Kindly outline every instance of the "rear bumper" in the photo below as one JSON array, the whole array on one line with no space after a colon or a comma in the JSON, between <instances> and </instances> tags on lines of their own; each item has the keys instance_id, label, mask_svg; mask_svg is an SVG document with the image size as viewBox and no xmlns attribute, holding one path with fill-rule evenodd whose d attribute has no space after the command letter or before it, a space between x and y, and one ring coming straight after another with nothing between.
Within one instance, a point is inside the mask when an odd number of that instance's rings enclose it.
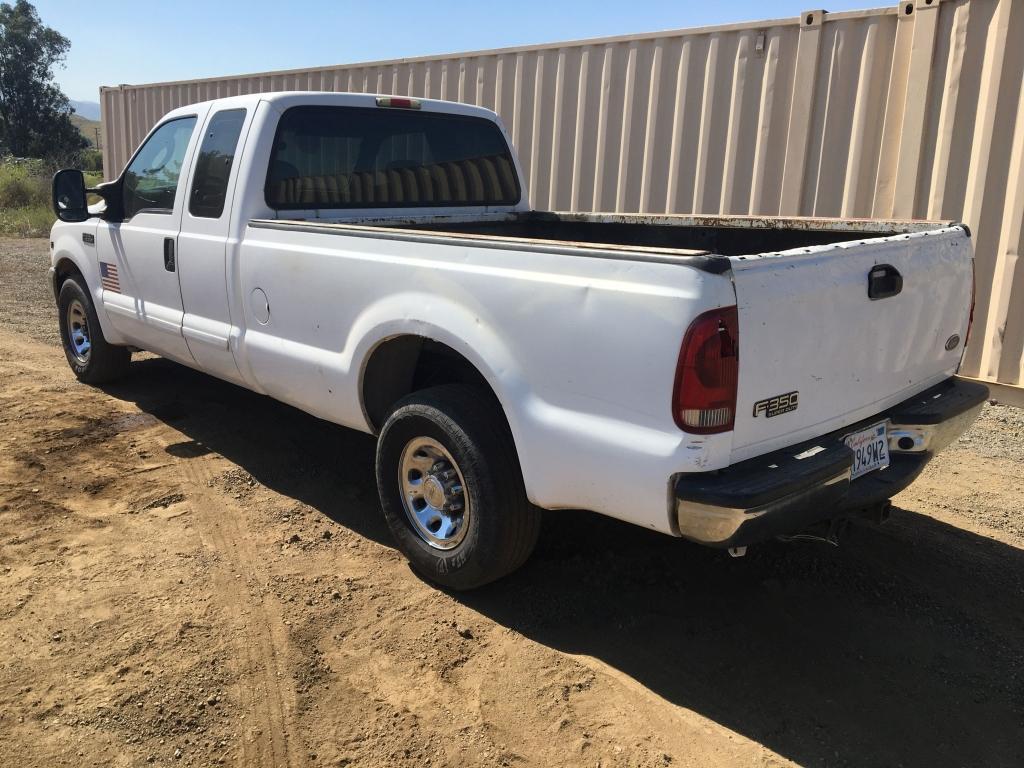
<instances>
[{"instance_id":1,"label":"rear bumper","mask_svg":"<svg viewBox=\"0 0 1024 768\"><path fill-rule=\"evenodd\" d=\"M716 547L744 546L782 534L796 533L815 522L825 520L881 502L910 485L934 454L958 438L973 423L988 395L988 388L978 383L951 378L875 416L812 440L736 464L720 472L678 475L674 479L675 512L679 535L694 541ZM843 442L843 436L881 421L887 422L890 466L851 481L853 453Z\"/></svg>"}]
</instances>

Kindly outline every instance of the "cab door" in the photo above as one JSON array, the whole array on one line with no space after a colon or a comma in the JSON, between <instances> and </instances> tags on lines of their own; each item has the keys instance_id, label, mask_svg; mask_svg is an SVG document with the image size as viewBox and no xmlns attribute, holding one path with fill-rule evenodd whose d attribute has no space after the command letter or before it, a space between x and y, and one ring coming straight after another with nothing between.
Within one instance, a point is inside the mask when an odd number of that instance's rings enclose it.
<instances>
[{"instance_id":1,"label":"cab door","mask_svg":"<svg viewBox=\"0 0 1024 768\"><path fill-rule=\"evenodd\" d=\"M190 114L166 120L152 132L134 156L120 178L123 213L122 221L101 221L96 232L96 248L102 285L102 302L112 325L136 346L188 364L195 364L181 331L183 308L177 270L177 246L186 195L184 191L188 168L197 143L196 126L205 115L205 108L202 114Z\"/></svg>"},{"instance_id":2,"label":"cab door","mask_svg":"<svg viewBox=\"0 0 1024 768\"><path fill-rule=\"evenodd\" d=\"M244 108L214 109L203 130L191 179L187 206L178 240L178 270L183 306L182 331L190 352L201 369L228 380L243 384L230 347L232 324L228 301L227 278L228 249L237 247L238 237L231 237L234 189L237 176L235 157L240 156L245 134L251 120L251 111Z\"/></svg>"}]
</instances>

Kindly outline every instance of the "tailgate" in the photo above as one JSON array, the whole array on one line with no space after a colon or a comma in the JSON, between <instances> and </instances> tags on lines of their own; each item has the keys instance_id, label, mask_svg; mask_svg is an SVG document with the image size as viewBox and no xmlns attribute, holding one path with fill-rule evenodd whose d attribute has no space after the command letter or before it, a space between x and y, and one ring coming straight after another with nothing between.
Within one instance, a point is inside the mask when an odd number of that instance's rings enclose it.
<instances>
[{"instance_id":1,"label":"tailgate","mask_svg":"<svg viewBox=\"0 0 1024 768\"><path fill-rule=\"evenodd\" d=\"M950 376L958 369L968 328L972 289L972 254L969 236L964 227L954 226L924 232L731 259L738 307L740 363L732 459L733 463L831 431L864 419ZM869 274L875 273L875 293L888 294L896 287L887 277L898 273L903 282L899 292L883 298L869 298Z\"/></svg>"}]
</instances>

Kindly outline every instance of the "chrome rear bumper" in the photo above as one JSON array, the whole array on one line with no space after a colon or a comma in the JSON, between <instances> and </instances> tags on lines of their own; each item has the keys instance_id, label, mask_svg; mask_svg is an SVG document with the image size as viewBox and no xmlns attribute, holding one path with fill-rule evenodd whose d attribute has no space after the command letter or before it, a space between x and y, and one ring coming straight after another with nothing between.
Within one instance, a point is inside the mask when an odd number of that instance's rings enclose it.
<instances>
[{"instance_id":1,"label":"chrome rear bumper","mask_svg":"<svg viewBox=\"0 0 1024 768\"><path fill-rule=\"evenodd\" d=\"M985 385L953 378L862 422L809 441L744 462L715 473L686 474L674 477L675 518L679 535L702 544L719 547L743 546L780 535L795 533L817 521L830 519L883 501L905 488L917 477L934 454L952 443L973 423L989 394ZM851 481L853 453L843 442L843 437L858 428L885 421L889 437L890 465L885 470L875 471Z\"/></svg>"},{"instance_id":2,"label":"chrome rear bumper","mask_svg":"<svg viewBox=\"0 0 1024 768\"><path fill-rule=\"evenodd\" d=\"M952 443L969 428L979 414L987 395L987 387L986 394L982 401L968 410L937 424L903 424L890 421L888 428L889 447L891 453L907 453L924 452L937 453Z\"/></svg>"}]
</instances>

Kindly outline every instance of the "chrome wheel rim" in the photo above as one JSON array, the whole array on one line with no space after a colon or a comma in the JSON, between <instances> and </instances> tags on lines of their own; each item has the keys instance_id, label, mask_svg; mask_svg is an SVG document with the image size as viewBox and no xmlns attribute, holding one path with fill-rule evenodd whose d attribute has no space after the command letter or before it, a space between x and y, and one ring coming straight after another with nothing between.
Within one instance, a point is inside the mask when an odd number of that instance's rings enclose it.
<instances>
[{"instance_id":1,"label":"chrome wheel rim","mask_svg":"<svg viewBox=\"0 0 1024 768\"><path fill-rule=\"evenodd\" d=\"M91 350L91 341L86 310L79 300L75 299L69 304L66 317L68 342L70 350L77 361L83 365L88 363Z\"/></svg>"},{"instance_id":2,"label":"chrome wheel rim","mask_svg":"<svg viewBox=\"0 0 1024 768\"><path fill-rule=\"evenodd\" d=\"M399 482L404 510L415 532L431 547L442 550L452 550L463 541L468 531L472 510L463 475L449 451L437 441L428 437L416 437L408 442L402 452L399 463Z\"/></svg>"}]
</instances>

